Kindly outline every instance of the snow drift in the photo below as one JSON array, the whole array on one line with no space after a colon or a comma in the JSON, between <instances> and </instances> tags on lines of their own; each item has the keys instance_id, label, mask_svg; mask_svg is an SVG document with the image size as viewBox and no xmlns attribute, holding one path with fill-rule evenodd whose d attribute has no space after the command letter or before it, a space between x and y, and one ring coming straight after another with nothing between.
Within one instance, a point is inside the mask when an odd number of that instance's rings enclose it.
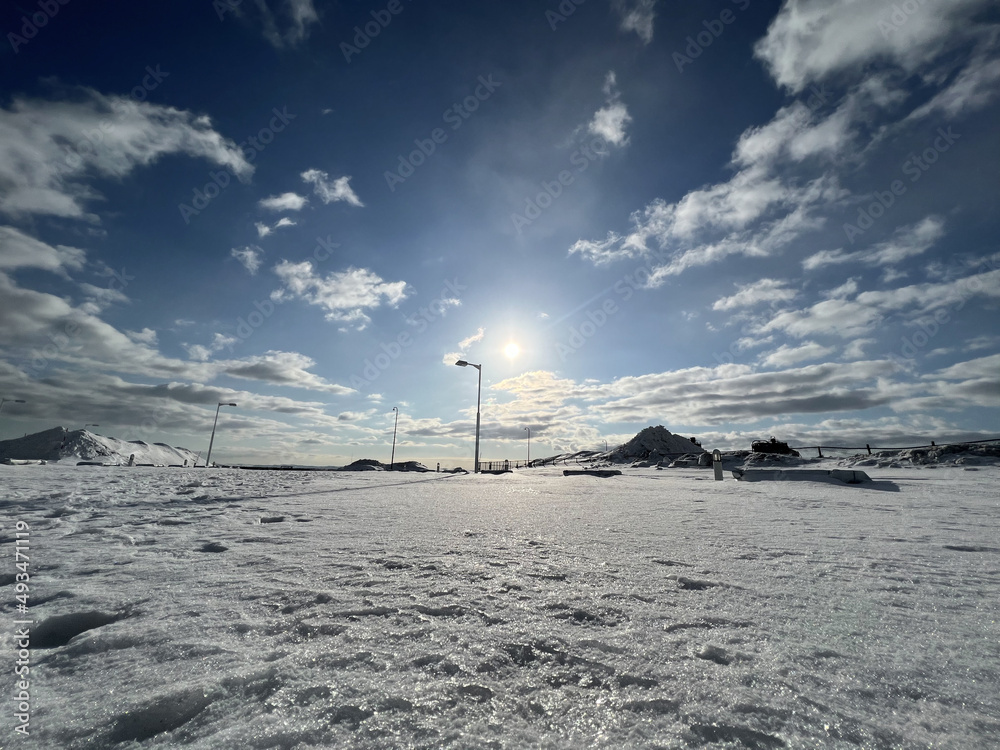
<instances>
[{"instance_id":1,"label":"snow drift","mask_svg":"<svg viewBox=\"0 0 1000 750\"><path fill-rule=\"evenodd\" d=\"M976 443L972 444L955 444L874 452L871 456L861 455L842 460L843 465L885 468L899 468L909 466L993 466L1000 465L1000 443Z\"/></svg>"},{"instance_id":2,"label":"snow drift","mask_svg":"<svg viewBox=\"0 0 1000 750\"><path fill-rule=\"evenodd\" d=\"M645 428L629 441L606 454L606 458L615 463L627 463L642 466L652 466L665 462L667 465L683 455L691 455L695 457L707 452L692 439L673 434L661 425Z\"/></svg>"},{"instance_id":3,"label":"snow drift","mask_svg":"<svg viewBox=\"0 0 1000 750\"><path fill-rule=\"evenodd\" d=\"M127 465L132 455L136 464L172 465L194 465L198 459L198 454L184 448L175 448L162 443L149 444L143 441L124 441L111 437L100 436L85 430L70 431L62 427L58 427L20 438L0 442L0 459L59 461L66 460L93 461L111 465Z\"/></svg>"}]
</instances>

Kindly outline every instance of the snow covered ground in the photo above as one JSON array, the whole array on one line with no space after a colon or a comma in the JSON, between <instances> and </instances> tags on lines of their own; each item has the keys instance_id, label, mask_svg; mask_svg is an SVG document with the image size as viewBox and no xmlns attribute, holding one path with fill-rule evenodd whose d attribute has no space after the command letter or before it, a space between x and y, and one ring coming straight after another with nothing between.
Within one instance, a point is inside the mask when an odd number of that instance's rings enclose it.
<instances>
[{"instance_id":1,"label":"snow covered ground","mask_svg":"<svg viewBox=\"0 0 1000 750\"><path fill-rule=\"evenodd\" d=\"M713 482L711 469L631 470L616 478L563 477L560 469L538 469L497 476L50 466L0 466L3 560L0 610L10 645L15 627L15 523L27 524L30 544L30 735L14 734L13 701L7 700L0 723L3 748L691 748L986 748L1000 746L1000 468L867 468L876 483L856 486L786 482ZM15 695L14 646L7 646L6 694Z\"/></svg>"}]
</instances>

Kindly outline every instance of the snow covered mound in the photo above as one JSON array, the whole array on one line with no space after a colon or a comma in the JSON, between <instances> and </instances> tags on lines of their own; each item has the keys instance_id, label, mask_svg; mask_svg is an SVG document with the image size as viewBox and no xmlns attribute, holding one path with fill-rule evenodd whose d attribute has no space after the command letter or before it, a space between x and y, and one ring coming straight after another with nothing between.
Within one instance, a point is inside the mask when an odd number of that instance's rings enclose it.
<instances>
[{"instance_id":1,"label":"snow covered mound","mask_svg":"<svg viewBox=\"0 0 1000 750\"><path fill-rule=\"evenodd\" d=\"M186 448L174 448L162 443L148 444L142 441L122 441L114 438L97 435L86 430L69 431L61 426L16 439L0 441L0 460L11 459L57 461L93 461L113 465L127 465L132 455L136 464L174 465L194 465L198 456Z\"/></svg>"},{"instance_id":2,"label":"snow covered mound","mask_svg":"<svg viewBox=\"0 0 1000 750\"><path fill-rule=\"evenodd\" d=\"M682 455L689 454L696 456L706 452L703 448L691 439L672 434L661 425L645 428L629 441L606 455L609 460L616 463L637 463L646 466L658 464L665 459L670 463Z\"/></svg>"},{"instance_id":3,"label":"snow covered mound","mask_svg":"<svg viewBox=\"0 0 1000 750\"><path fill-rule=\"evenodd\" d=\"M390 470L399 471L428 472L431 470L424 465L416 461L396 462L392 465L386 464L374 459L359 459L348 465L343 467L342 470L349 471L386 471Z\"/></svg>"},{"instance_id":4,"label":"snow covered mound","mask_svg":"<svg viewBox=\"0 0 1000 750\"><path fill-rule=\"evenodd\" d=\"M1000 465L1000 443L977 443L975 444L959 444L876 452L870 456L864 455L855 456L841 461L843 466L872 466L882 468L896 468L904 466L989 466Z\"/></svg>"}]
</instances>

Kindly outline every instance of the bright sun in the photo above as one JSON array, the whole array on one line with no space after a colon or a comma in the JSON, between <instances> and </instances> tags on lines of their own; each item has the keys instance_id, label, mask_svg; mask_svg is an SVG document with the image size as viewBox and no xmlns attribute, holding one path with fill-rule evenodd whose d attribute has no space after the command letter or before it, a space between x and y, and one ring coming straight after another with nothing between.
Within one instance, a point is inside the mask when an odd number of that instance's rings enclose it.
<instances>
[{"instance_id":1,"label":"bright sun","mask_svg":"<svg viewBox=\"0 0 1000 750\"><path fill-rule=\"evenodd\" d=\"M506 356L512 359L518 356L520 348L516 343L512 342L507 344L504 350Z\"/></svg>"}]
</instances>

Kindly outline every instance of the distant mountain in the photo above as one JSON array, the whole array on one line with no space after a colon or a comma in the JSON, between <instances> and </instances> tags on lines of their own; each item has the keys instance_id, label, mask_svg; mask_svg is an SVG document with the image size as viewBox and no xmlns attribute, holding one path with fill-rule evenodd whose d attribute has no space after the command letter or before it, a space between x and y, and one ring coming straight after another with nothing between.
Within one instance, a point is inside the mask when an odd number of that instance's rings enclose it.
<instances>
[{"instance_id":1,"label":"distant mountain","mask_svg":"<svg viewBox=\"0 0 1000 750\"><path fill-rule=\"evenodd\" d=\"M193 466L198 459L197 454L185 448L175 448L162 443L149 444L143 441L122 441L115 438L97 435L86 430L70 431L62 427L55 428L12 440L0 441L0 459L60 461L93 461L113 465L127 465L134 456L134 464L183 465Z\"/></svg>"}]
</instances>

